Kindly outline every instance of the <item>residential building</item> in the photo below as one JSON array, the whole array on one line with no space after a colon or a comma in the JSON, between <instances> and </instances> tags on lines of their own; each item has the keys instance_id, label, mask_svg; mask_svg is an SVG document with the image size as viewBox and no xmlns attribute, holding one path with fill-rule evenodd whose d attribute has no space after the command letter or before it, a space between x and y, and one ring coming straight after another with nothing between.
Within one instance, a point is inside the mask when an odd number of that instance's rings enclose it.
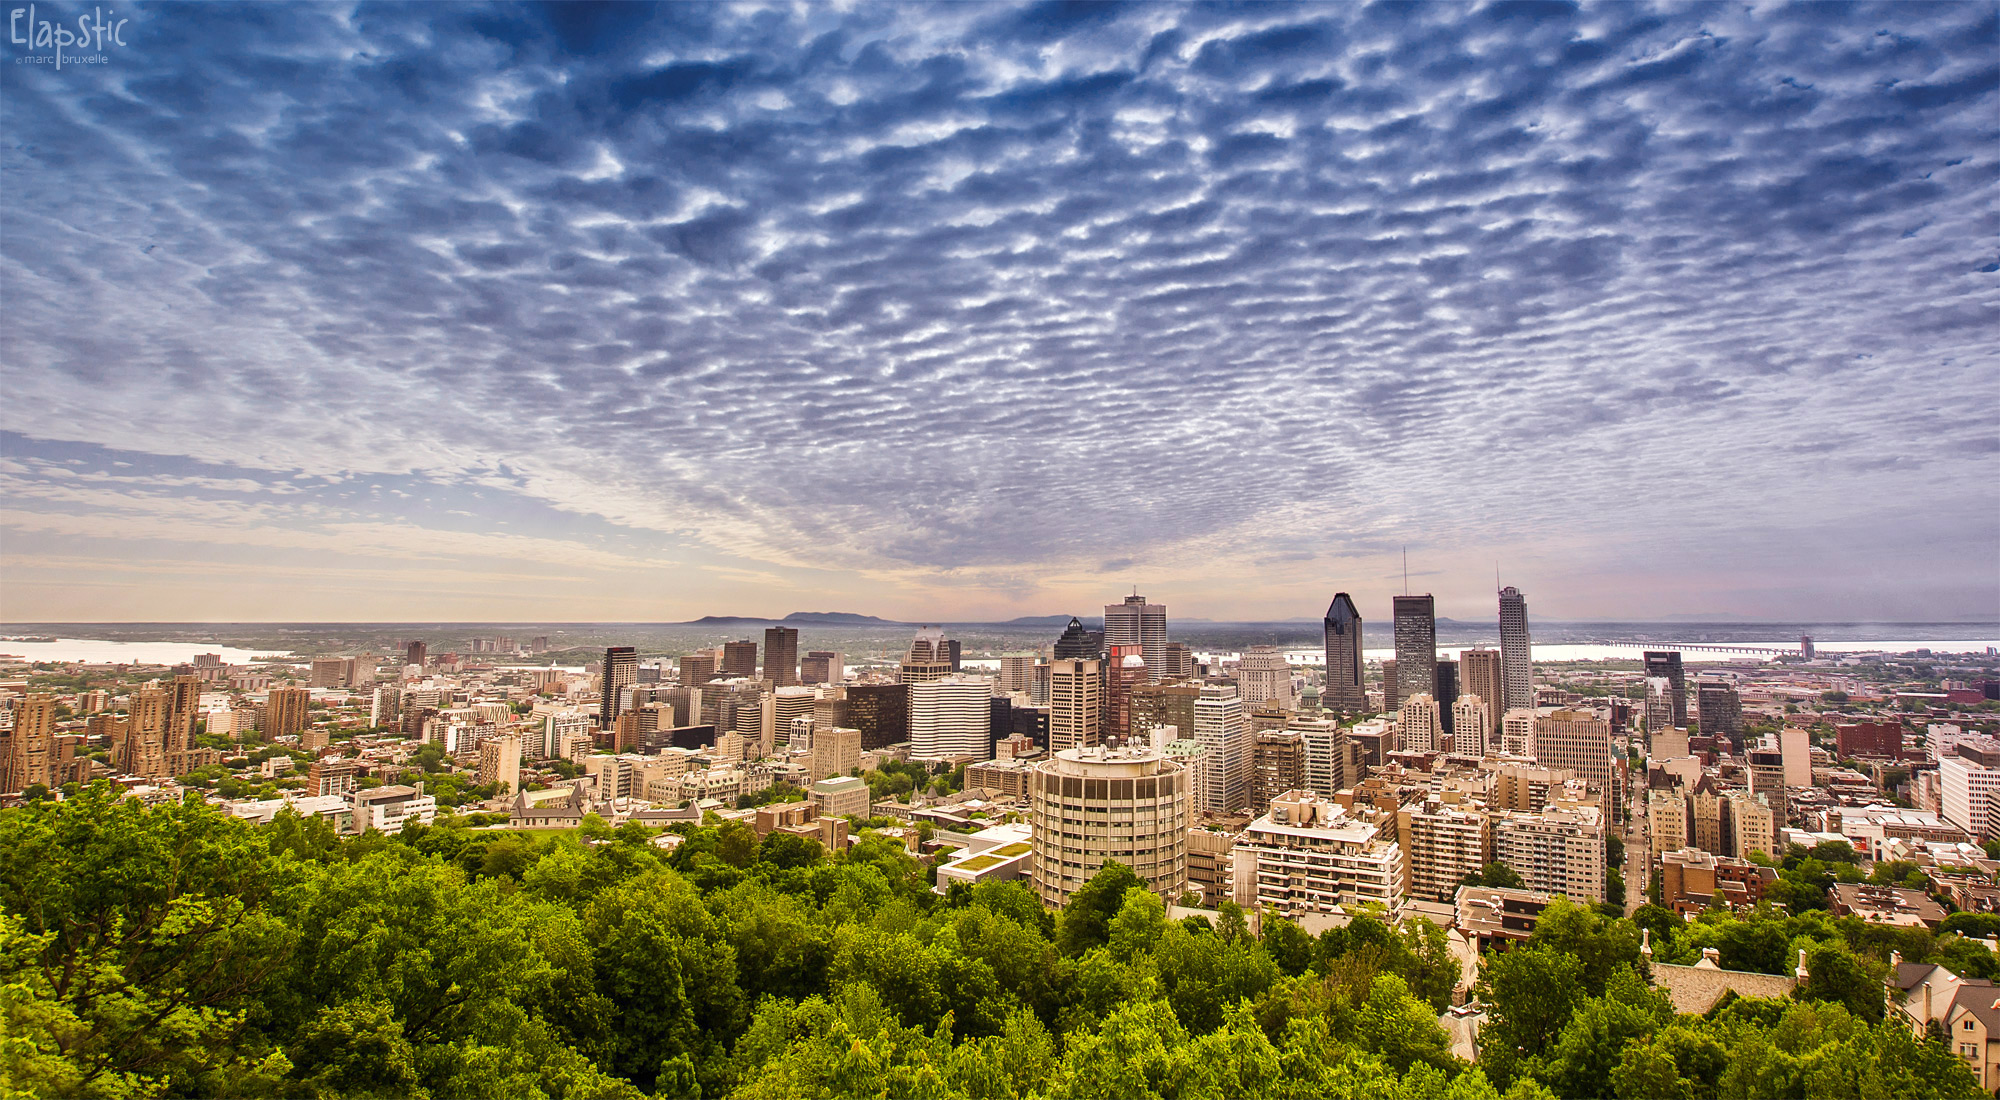
<instances>
[{"instance_id":1,"label":"residential building","mask_svg":"<svg viewBox=\"0 0 2000 1100\"><path fill-rule=\"evenodd\" d=\"M1331 798L1339 791L1358 781L1358 761L1346 731L1336 720L1294 717L1286 727L1300 735L1303 759L1303 787L1323 798Z\"/></svg>"},{"instance_id":2,"label":"residential building","mask_svg":"<svg viewBox=\"0 0 2000 1100\"><path fill-rule=\"evenodd\" d=\"M1989 805L1996 801L1996 793L2000 793L2000 767L1991 767L1977 760L1958 755L1942 757L1938 762L1939 812L1944 819L1976 837L1984 839L1994 835L1989 825Z\"/></svg>"},{"instance_id":3,"label":"residential building","mask_svg":"<svg viewBox=\"0 0 2000 1100\"><path fill-rule=\"evenodd\" d=\"M1947 915L1945 909L1922 890L1863 882L1859 883L1835 883L1830 888L1830 912L1834 917L1855 916L1868 923L1937 930Z\"/></svg>"},{"instance_id":4,"label":"residential building","mask_svg":"<svg viewBox=\"0 0 2000 1100\"><path fill-rule=\"evenodd\" d=\"M1516 587L1508 586L1499 590L1499 629L1501 641L1502 673L1504 700L1495 707L1501 713L1517 708L1532 709L1535 705L1533 686L1531 642L1524 597Z\"/></svg>"},{"instance_id":5,"label":"residential building","mask_svg":"<svg viewBox=\"0 0 2000 1100\"><path fill-rule=\"evenodd\" d=\"M0 732L0 744L6 749L0 756L0 794L19 794L33 785L51 789L60 785L55 774L57 755L55 732L55 695L35 692L16 702L12 715L12 727Z\"/></svg>"},{"instance_id":6,"label":"residential building","mask_svg":"<svg viewBox=\"0 0 2000 1100\"><path fill-rule=\"evenodd\" d=\"M1507 754L1532 757L1535 752L1534 728L1538 715L1533 707L1519 707L1508 710L1501 718L1501 750Z\"/></svg>"},{"instance_id":7,"label":"residential building","mask_svg":"<svg viewBox=\"0 0 2000 1100\"><path fill-rule=\"evenodd\" d=\"M168 693L152 685L134 690L128 702L128 714L113 753L113 770L129 775L150 778L161 778L167 775L164 740L168 719ZM266 721L270 718L267 704Z\"/></svg>"},{"instance_id":8,"label":"residential building","mask_svg":"<svg viewBox=\"0 0 2000 1100\"><path fill-rule=\"evenodd\" d=\"M1235 901L1247 911L1260 912L1270 907L1287 916L1340 911L1341 907L1371 903L1393 912L1403 891L1403 857L1395 840L1379 835L1378 826L1349 818L1342 806L1301 789L1282 793L1271 801L1268 812L1254 820L1234 845Z\"/></svg>"},{"instance_id":9,"label":"residential building","mask_svg":"<svg viewBox=\"0 0 2000 1100\"><path fill-rule=\"evenodd\" d=\"M1765 889L1776 880L1776 870L1739 859L1690 848L1665 853L1661 856L1662 884L1662 904L1682 915L1694 915L1716 906L1739 910L1752 908L1762 899Z\"/></svg>"},{"instance_id":10,"label":"residential building","mask_svg":"<svg viewBox=\"0 0 2000 1100\"><path fill-rule=\"evenodd\" d=\"M1594 903L1606 899L1606 855L1605 826L1601 811L1595 806L1549 807L1538 814L1507 812L1496 815L1492 828L1493 858L1518 872L1528 890Z\"/></svg>"},{"instance_id":11,"label":"residential building","mask_svg":"<svg viewBox=\"0 0 2000 1100\"><path fill-rule=\"evenodd\" d=\"M1806 727L1787 725L1781 729L1778 735L1780 746L1784 784L1789 787L1804 788L1813 786L1810 732ZM1706 733L1707 727L1705 721L1701 727Z\"/></svg>"},{"instance_id":12,"label":"residential building","mask_svg":"<svg viewBox=\"0 0 2000 1100\"><path fill-rule=\"evenodd\" d=\"M1534 729L1534 756L1537 762L1549 767L1567 769L1603 795L1607 805L1616 805L1619 793L1609 723L1585 711L1560 709L1536 719Z\"/></svg>"},{"instance_id":13,"label":"residential building","mask_svg":"<svg viewBox=\"0 0 2000 1100\"><path fill-rule=\"evenodd\" d=\"M766 629L764 636L763 678L778 688L799 684L798 629L789 627L771 627Z\"/></svg>"},{"instance_id":14,"label":"residential building","mask_svg":"<svg viewBox=\"0 0 2000 1100\"><path fill-rule=\"evenodd\" d=\"M1167 606L1147 603L1145 597L1135 593L1118 604L1104 605L1104 643L1105 647L1138 646L1150 680L1159 681L1166 664L1167 626Z\"/></svg>"},{"instance_id":15,"label":"residential building","mask_svg":"<svg viewBox=\"0 0 2000 1100\"><path fill-rule=\"evenodd\" d=\"M522 741L519 736L509 734L488 739L480 743L477 782L482 786L496 783L501 785L503 794L510 795L520 790Z\"/></svg>"},{"instance_id":16,"label":"residential building","mask_svg":"<svg viewBox=\"0 0 2000 1100\"><path fill-rule=\"evenodd\" d=\"M1165 902L1176 902L1187 886L1187 838L1192 819L1192 801L1183 767L1150 750L1136 745L1112 748L1093 746L1064 749L1038 766L1029 795L1033 850L1031 881L1044 906L1060 909L1109 859L1121 862Z\"/></svg>"},{"instance_id":17,"label":"residential building","mask_svg":"<svg viewBox=\"0 0 2000 1100\"><path fill-rule=\"evenodd\" d=\"M1454 718L1451 750L1455 755L1484 756L1487 751L1487 736L1492 724L1487 704L1481 697L1471 694L1459 695L1453 707Z\"/></svg>"},{"instance_id":18,"label":"residential building","mask_svg":"<svg viewBox=\"0 0 2000 1100\"><path fill-rule=\"evenodd\" d=\"M1460 694L1477 698L1484 704L1488 722L1484 732L1486 740L1496 743L1501 733L1501 719L1505 712L1503 663L1501 651L1492 649L1474 648L1461 651L1459 656ZM1455 737L1461 730L1455 718L1454 725Z\"/></svg>"},{"instance_id":19,"label":"residential building","mask_svg":"<svg viewBox=\"0 0 2000 1100\"><path fill-rule=\"evenodd\" d=\"M1648 678L1663 677L1669 681L1669 689L1672 706L1672 726L1683 727L1687 726L1687 701L1686 682L1681 653L1676 650L1662 651L1644 651L1643 656L1644 673Z\"/></svg>"},{"instance_id":20,"label":"residential building","mask_svg":"<svg viewBox=\"0 0 2000 1100\"><path fill-rule=\"evenodd\" d=\"M1434 752L1446 747L1442 742L1442 723L1437 702L1426 690L1406 697L1397 713L1396 726L1397 737L1403 751L1422 752Z\"/></svg>"},{"instance_id":21,"label":"residential building","mask_svg":"<svg viewBox=\"0 0 2000 1100\"><path fill-rule=\"evenodd\" d=\"M265 740L301 733L309 724L310 696L309 689L286 687L272 689L267 697L261 730Z\"/></svg>"},{"instance_id":22,"label":"residential building","mask_svg":"<svg viewBox=\"0 0 2000 1100\"><path fill-rule=\"evenodd\" d=\"M1896 758L1902 754L1904 743L1903 727L1899 721L1883 722L1854 722L1835 725L1837 756L1842 759L1864 756Z\"/></svg>"},{"instance_id":23,"label":"residential building","mask_svg":"<svg viewBox=\"0 0 2000 1100\"><path fill-rule=\"evenodd\" d=\"M1740 746L1744 735L1744 726L1740 696L1734 684L1723 680L1704 679L1698 681L1696 690L1697 718L1700 733L1732 746ZM1807 781L1795 785L1810 786L1809 775Z\"/></svg>"},{"instance_id":24,"label":"residential building","mask_svg":"<svg viewBox=\"0 0 2000 1100\"><path fill-rule=\"evenodd\" d=\"M1420 694L1433 696L1436 689L1436 659L1435 606L1433 597L1427 594L1420 596L1404 595L1393 598L1393 611L1396 689L1394 709L1402 702Z\"/></svg>"},{"instance_id":25,"label":"residential building","mask_svg":"<svg viewBox=\"0 0 2000 1100\"><path fill-rule=\"evenodd\" d=\"M313 761L307 770L307 783L303 793L307 797L324 797L337 796L343 799L354 791L357 768L355 761L336 755L322 755Z\"/></svg>"},{"instance_id":26,"label":"residential building","mask_svg":"<svg viewBox=\"0 0 2000 1100\"><path fill-rule=\"evenodd\" d=\"M1327 710L1344 714L1364 712L1367 707L1364 665L1363 621L1349 594L1339 591L1330 604L1323 621L1326 675L1320 703Z\"/></svg>"},{"instance_id":27,"label":"residential building","mask_svg":"<svg viewBox=\"0 0 2000 1100\"><path fill-rule=\"evenodd\" d=\"M1487 816L1476 806L1452 804L1434 797L1405 805L1397 811L1398 843L1404 855L1406 888L1410 896L1436 901L1451 900L1465 875L1480 870L1490 860L1491 834Z\"/></svg>"},{"instance_id":28,"label":"residential building","mask_svg":"<svg viewBox=\"0 0 2000 1100\"><path fill-rule=\"evenodd\" d=\"M1657 859L1669 852L1680 851L1689 847L1691 839L1691 815L1687 796L1680 787L1649 790L1646 811L1652 858Z\"/></svg>"},{"instance_id":29,"label":"residential building","mask_svg":"<svg viewBox=\"0 0 2000 1100\"><path fill-rule=\"evenodd\" d=\"M1253 812L1264 812L1274 799L1289 792L1297 793L1304 783L1305 751L1303 735L1299 730L1282 729L1261 731L1254 735L1252 792L1250 806Z\"/></svg>"}]
</instances>

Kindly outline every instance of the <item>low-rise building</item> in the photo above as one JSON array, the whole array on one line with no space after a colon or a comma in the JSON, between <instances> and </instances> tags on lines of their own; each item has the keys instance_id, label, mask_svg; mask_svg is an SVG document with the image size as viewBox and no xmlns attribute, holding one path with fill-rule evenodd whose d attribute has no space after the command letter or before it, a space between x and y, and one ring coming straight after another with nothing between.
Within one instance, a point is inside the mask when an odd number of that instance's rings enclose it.
<instances>
[{"instance_id":1,"label":"low-rise building","mask_svg":"<svg viewBox=\"0 0 2000 1100\"><path fill-rule=\"evenodd\" d=\"M1679 851L1665 853L1661 858L1662 882L1662 904L1684 915L1697 914L1715 906L1739 910L1753 907L1763 896L1765 889L1776 880L1776 870L1729 856L1718 855L1695 848L1686 848Z\"/></svg>"},{"instance_id":2,"label":"low-rise building","mask_svg":"<svg viewBox=\"0 0 2000 1100\"><path fill-rule=\"evenodd\" d=\"M373 829L386 833L400 832L404 825L411 822L426 825L433 824L436 812L435 798L422 792L420 787L390 785L370 789L352 791L348 797L352 813L352 828L357 834Z\"/></svg>"},{"instance_id":3,"label":"low-rise building","mask_svg":"<svg viewBox=\"0 0 2000 1100\"><path fill-rule=\"evenodd\" d=\"M842 776L835 778L823 779L813 784L812 793L821 817L849 817L864 819L870 816L870 789L864 781L856 777Z\"/></svg>"},{"instance_id":4,"label":"low-rise building","mask_svg":"<svg viewBox=\"0 0 2000 1100\"><path fill-rule=\"evenodd\" d=\"M1831 911L1834 916L1856 916L1870 923L1937 929L1947 915L1944 908L1922 891L1871 883L1835 883L1831 889Z\"/></svg>"},{"instance_id":5,"label":"low-rise building","mask_svg":"<svg viewBox=\"0 0 2000 1100\"><path fill-rule=\"evenodd\" d=\"M1342 806L1296 788L1273 799L1268 813L1253 820L1233 847L1234 899L1243 909L1259 911L1270 906L1287 915L1338 911L1357 904L1378 906L1387 912L1396 909L1402 893L1402 853L1394 840L1381 837L1376 825L1349 818Z\"/></svg>"}]
</instances>

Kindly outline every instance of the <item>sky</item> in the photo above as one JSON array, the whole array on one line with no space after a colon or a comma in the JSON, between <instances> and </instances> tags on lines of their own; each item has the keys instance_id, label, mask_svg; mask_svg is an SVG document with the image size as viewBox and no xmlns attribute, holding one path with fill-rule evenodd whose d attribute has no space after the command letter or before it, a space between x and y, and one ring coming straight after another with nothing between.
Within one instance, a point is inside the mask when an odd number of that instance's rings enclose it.
<instances>
[{"instance_id":1,"label":"sky","mask_svg":"<svg viewBox=\"0 0 2000 1100\"><path fill-rule=\"evenodd\" d=\"M1535 1L1459 5L842 4L117 6L80 65L9 23L0 98L0 621L648 621L837 610L946 622L1087 611L1136 588L1182 615L1239 621L1317 615L1344 589L1376 620L1406 583L1456 619L1491 618L1496 574L1540 617L1634 619L1696 614L1811 621L2000 618L2000 6L1573 4ZM86 18L101 7L37 3L36 20Z\"/></svg>"}]
</instances>

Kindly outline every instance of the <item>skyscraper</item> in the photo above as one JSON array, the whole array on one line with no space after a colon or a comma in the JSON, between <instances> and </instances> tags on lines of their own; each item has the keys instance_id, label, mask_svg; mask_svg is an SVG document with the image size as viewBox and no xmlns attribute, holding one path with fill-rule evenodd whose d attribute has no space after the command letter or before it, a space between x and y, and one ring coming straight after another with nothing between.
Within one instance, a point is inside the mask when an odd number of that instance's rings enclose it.
<instances>
[{"instance_id":1,"label":"skyscraper","mask_svg":"<svg viewBox=\"0 0 2000 1100\"><path fill-rule=\"evenodd\" d=\"M974 676L949 676L909 684L910 753L913 759L935 760L968 756L983 759L991 757L991 686L989 680Z\"/></svg>"},{"instance_id":2,"label":"skyscraper","mask_svg":"<svg viewBox=\"0 0 2000 1100\"><path fill-rule=\"evenodd\" d=\"M1503 658L1501 652L1491 649L1475 648L1461 651L1459 659L1461 693L1478 697L1484 703L1490 720L1486 733L1493 736L1499 733L1501 717L1504 713Z\"/></svg>"},{"instance_id":3,"label":"skyscraper","mask_svg":"<svg viewBox=\"0 0 2000 1100\"><path fill-rule=\"evenodd\" d=\"M1363 622L1349 594L1340 591L1333 599L1324 618L1324 633L1326 676L1321 698L1323 707L1341 713L1357 713L1365 710L1367 705L1363 660Z\"/></svg>"},{"instance_id":4,"label":"skyscraper","mask_svg":"<svg viewBox=\"0 0 2000 1100\"><path fill-rule=\"evenodd\" d=\"M1524 598L1517 588L1509 586L1499 590L1499 621L1504 701L1493 708L1500 713L1513 708L1530 708L1534 706L1533 694L1531 645Z\"/></svg>"},{"instance_id":5,"label":"skyscraper","mask_svg":"<svg viewBox=\"0 0 2000 1100\"><path fill-rule=\"evenodd\" d=\"M422 641L410 641L407 645L405 655L405 663L409 665L424 666L427 662L427 644Z\"/></svg>"},{"instance_id":6,"label":"skyscraper","mask_svg":"<svg viewBox=\"0 0 2000 1100\"><path fill-rule=\"evenodd\" d=\"M909 684L941 679L953 674L953 664L949 640L945 638L941 626L926 625L921 627L908 648L899 669L899 682Z\"/></svg>"},{"instance_id":7,"label":"skyscraper","mask_svg":"<svg viewBox=\"0 0 2000 1100\"><path fill-rule=\"evenodd\" d=\"M1406 700L1420 694L1436 696L1436 643L1434 598L1427 594L1419 596L1403 595L1393 599L1394 641L1396 668L1396 699Z\"/></svg>"},{"instance_id":8,"label":"skyscraper","mask_svg":"<svg viewBox=\"0 0 2000 1100\"><path fill-rule=\"evenodd\" d=\"M1075 659L1098 660L1103 656L1102 636L1086 630L1076 617L1072 618L1064 631L1054 644L1053 657L1057 659Z\"/></svg>"},{"instance_id":9,"label":"skyscraper","mask_svg":"<svg viewBox=\"0 0 2000 1100\"><path fill-rule=\"evenodd\" d=\"M1443 734L1441 744L1450 741L1455 731L1455 720L1453 706L1460 693L1458 673L1459 667L1455 660L1443 659L1435 662L1433 698L1438 702L1440 710L1440 721Z\"/></svg>"},{"instance_id":10,"label":"skyscraper","mask_svg":"<svg viewBox=\"0 0 2000 1100\"><path fill-rule=\"evenodd\" d=\"M1050 717L1049 749L1053 752L1099 744L1101 739L1104 677L1100 660L1059 657L1051 662L1049 699Z\"/></svg>"},{"instance_id":11,"label":"skyscraper","mask_svg":"<svg viewBox=\"0 0 2000 1100\"><path fill-rule=\"evenodd\" d=\"M764 637L764 678L772 682L775 688L795 685L799 682L798 669L798 629L789 627L772 627L766 629Z\"/></svg>"},{"instance_id":12,"label":"skyscraper","mask_svg":"<svg viewBox=\"0 0 2000 1100\"><path fill-rule=\"evenodd\" d=\"M860 733L860 749L871 750L906 741L909 736L909 684L851 684L846 687L846 722ZM827 724L837 728L843 724L836 721Z\"/></svg>"},{"instance_id":13,"label":"skyscraper","mask_svg":"<svg viewBox=\"0 0 2000 1100\"><path fill-rule=\"evenodd\" d=\"M1451 751L1456 755L1483 756L1488 748L1491 723L1487 704L1476 695L1460 695L1452 709L1454 715Z\"/></svg>"},{"instance_id":14,"label":"skyscraper","mask_svg":"<svg viewBox=\"0 0 2000 1100\"><path fill-rule=\"evenodd\" d=\"M757 644L750 639L724 643L719 673L722 678L742 677L755 679L758 675L757 658Z\"/></svg>"},{"instance_id":15,"label":"skyscraper","mask_svg":"<svg viewBox=\"0 0 2000 1100\"><path fill-rule=\"evenodd\" d=\"M32 786L52 787L57 753L54 732L55 696L38 693L28 696L15 706L12 725L5 738L8 751L0 760L0 794L17 794Z\"/></svg>"},{"instance_id":16,"label":"skyscraper","mask_svg":"<svg viewBox=\"0 0 2000 1100\"><path fill-rule=\"evenodd\" d=\"M152 778L164 777L167 773L164 752L164 741L168 710L168 693L152 685L134 690L128 704L128 715L113 755L114 770L130 775ZM270 729L269 704L263 726L266 731Z\"/></svg>"},{"instance_id":17,"label":"skyscraper","mask_svg":"<svg viewBox=\"0 0 2000 1100\"><path fill-rule=\"evenodd\" d=\"M1449 748L1449 741L1444 737L1439 705L1428 692L1419 692L1403 700L1396 719L1397 739L1404 751L1421 752L1443 751Z\"/></svg>"},{"instance_id":18,"label":"skyscraper","mask_svg":"<svg viewBox=\"0 0 2000 1100\"><path fill-rule=\"evenodd\" d=\"M1132 730L1133 691L1136 686L1150 682L1141 646L1134 644L1111 644L1108 660L1104 670L1106 683L1103 731L1107 739L1114 737L1122 743L1128 739Z\"/></svg>"},{"instance_id":19,"label":"skyscraper","mask_svg":"<svg viewBox=\"0 0 2000 1100\"><path fill-rule=\"evenodd\" d=\"M265 717L261 726L266 741L282 736L302 733L309 723L309 711L310 693L306 688L273 688L267 695ZM161 738L163 754L166 732L165 722L170 718L170 708L163 700Z\"/></svg>"},{"instance_id":20,"label":"skyscraper","mask_svg":"<svg viewBox=\"0 0 2000 1100\"><path fill-rule=\"evenodd\" d=\"M1167 606L1148 603L1145 597L1135 593L1120 604L1104 605L1105 624L1104 644L1107 648L1123 645L1135 645L1140 647L1150 679L1158 681L1166 664L1167 624Z\"/></svg>"},{"instance_id":21,"label":"skyscraper","mask_svg":"<svg viewBox=\"0 0 2000 1100\"><path fill-rule=\"evenodd\" d=\"M1254 766L1254 746L1243 703L1232 686L1213 685L1203 688L1195 701L1193 740L1201 744L1210 764L1206 777L1207 789L1203 803L1208 809L1220 812L1232 812L1249 806Z\"/></svg>"},{"instance_id":22,"label":"skyscraper","mask_svg":"<svg viewBox=\"0 0 2000 1100\"><path fill-rule=\"evenodd\" d=\"M638 660L635 647L611 647L606 650L600 677L600 701L599 724L601 729L611 730L620 712L621 689L637 682ZM752 666L749 674L754 675L754 643L740 643L751 646Z\"/></svg>"},{"instance_id":23,"label":"skyscraper","mask_svg":"<svg viewBox=\"0 0 2000 1100\"><path fill-rule=\"evenodd\" d=\"M1645 676L1650 677L1665 677L1669 682L1675 727L1685 727L1687 723L1687 697L1685 676L1680 651L1645 651L1643 655Z\"/></svg>"},{"instance_id":24,"label":"skyscraper","mask_svg":"<svg viewBox=\"0 0 2000 1100\"><path fill-rule=\"evenodd\" d=\"M1744 726L1740 696L1735 686L1729 682L1716 680L1704 680L1697 683L1697 714L1700 734L1725 740L1730 746L1739 746L1742 739ZM1796 785L1809 787L1809 782Z\"/></svg>"},{"instance_id":25,"label":"skyscraper","mask_svg":"<svg viewBox=\"0 0 2000 1100\"><path fill-rule=\"evenodd\" d=\"M1284 654L1276 646L1261 645L1252 647L1242 656L1237 673L1238 690L1244 706L1253 708L1273 701L1286 710L1293 709L1291 668Z\"/></svg>"}]
</instances>

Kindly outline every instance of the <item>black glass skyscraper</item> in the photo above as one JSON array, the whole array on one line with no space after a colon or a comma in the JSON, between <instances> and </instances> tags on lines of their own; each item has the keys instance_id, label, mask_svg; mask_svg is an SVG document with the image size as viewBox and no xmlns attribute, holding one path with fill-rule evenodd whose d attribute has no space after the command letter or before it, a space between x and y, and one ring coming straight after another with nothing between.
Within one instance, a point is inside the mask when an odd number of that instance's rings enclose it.
<instances>
[{"instance_id":1,"label":"black glass skyscraper","mask_svg":"<svg viewBox=\"0 0 2000 1100\"><path fill-rule=\"evenodd\" d=\"M1322 707L1342 713L1353 713L1365 710L1367 705L1364 675L1363 622L1349 594L1342 592L1336 594L1324 618L1326 681L1322 696Z\"/></svg>"},{"instance_id":2,"label":"black glass skyscraper","mask_svg":"<svg viewBox=\"0 0 2000 1100\"><path fill-rule=\"evenodd\" d=\"M1434 598L1427 594L1419 596L1396 596L1393 601L1394 643L1396 653L1397 699L1405 702L1417 694L1436 694L1436 643ZM1443 710L1450 705L1443 700L1438 700Z\"/></svg>"},{"instance_id":3,"label":"black glass skyscraper","mask_svg":"<svg viewBox=\"0 0 2000 1100\"><path fill-rule=\"evenodd\" d=\"M1687 692L1681 652L1675 651L1645 651L1643 655L1645 674L1648 678L1663 677L1669 681L1675 726L1684 728L1687 723Z\"/></svg>"},{"instance_id":4,"label":"black glass skyscraper","mask_svg":"<svg viewBox=\"0 0 2000 1100\"><path fill-rule=\"evenodd\" d=\"M1084 628L1078 618L1072 617L1066 629L1055 643L1053 655L1055 659L1099 660L1102 656L1102 633L1089 631Z\"/></svg>"}]
</instances>

